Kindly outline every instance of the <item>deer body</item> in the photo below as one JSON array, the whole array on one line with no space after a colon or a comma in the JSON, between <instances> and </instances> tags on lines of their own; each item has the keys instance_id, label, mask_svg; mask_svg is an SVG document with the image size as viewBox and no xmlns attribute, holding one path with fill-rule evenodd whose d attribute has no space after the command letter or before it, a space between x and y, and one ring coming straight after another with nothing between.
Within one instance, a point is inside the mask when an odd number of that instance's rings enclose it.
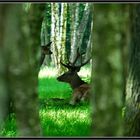
<instances>
[{"instance_id":1,"label":"deer body","mask_svg":"<svg viewBox=\"0 0 140 140\"><path fill-rule=\"evenodd\" d=\"M86 63L82 63L78 66L75 66L75 64L80 55L77 49L77 56L73 63L70 62L70 60L68 64L65 64L61 62L60 63L64 66L68 68L68 72L66 72L60 76L58 77L57 78L58 81L69 83L71 87L73 90L72 97L70 101L70 104L74 105L79 102L81 101L85 101L87 98L88 100L90 87L89 84L85 82L81 79L77 73L78 72L79 72L81 67L88 63L88 62L90 59L85 62Z\"/></svg>"},{"instance_id":2,"label":"deer body","mask_svg":"<svg viewBox=\"0 0 140 140\"><path fill-rule=\"evenodd\" d=\"M89 84L83 84L77 88L76 87L73 91L72 97L70 101L71 106L72 105L76 105L75 104L81 101L84 101L89 100L90 91L89 93L90 89L90 88Z\"/></svg>"},{"instance_id":3,"label":"deer body","mask_svg":"<svg viewBox=\"0 0 140 140\"><path fill-rule=\"evenodd\" d=\"M81 79L78 75L77 72L69 72L69 71L65 73L57 78L58 81L69 83L71 87L73 90L72 97L69 103L72 105L74 105L79 102L82 101L88 100L89 92L90 88L89 84L85 82L82 80Z\"/></svg>"}]
</instances>

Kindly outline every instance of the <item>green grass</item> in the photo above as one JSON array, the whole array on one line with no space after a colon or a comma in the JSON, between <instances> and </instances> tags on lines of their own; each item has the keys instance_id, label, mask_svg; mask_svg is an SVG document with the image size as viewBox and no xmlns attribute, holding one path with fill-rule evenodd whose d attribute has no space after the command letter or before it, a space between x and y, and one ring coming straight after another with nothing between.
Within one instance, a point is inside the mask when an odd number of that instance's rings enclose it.
<instances>
[{"instance_id":1,"label":"green grass","mask_svg":"<svg viewBox=\"0 0 140 140\"><path fill-rule=\"evenodd\" d=\"M39 97L40 99L53 98L68 98L71 94L72 91L69 85L67 84L61 83L63 82L58 82L55 77L51 77L49 78L40 78L39 81Z\"/></svg>"},{"instance_id":2,"label":"green grass","mask_svg":"<svg viewBox=\"0 0 140 140\"><path fill-rule=\"evenodd\" d=\"M0 132L0 136L13 137L16 135L16 130L17 132L16 127L15 116L13 113L11 114L10 115L6 121L4 129L1 131Z\"/></svg>"},{"instance_id":3,"label":"green grass","mask_svg":"<svg viewBox=\"0 0 140 140\"><path fill-rule=\"evenodd\" d=\"M53 107L55 106L46 107L46 109L45 108L40 111L41 121L41 123L43 127L43 134L49 136L85 136L89 135L90 121L89 119L87 107L83 105L84 106L77 106L76 108L70 107L68 105L62 107L57 106ZM47 109L47 111L45 110Z\"/></svg>"},{"instance_id":4,"label":"green grass","mask_svg":"<svg viewBox=\"0 0 140 140\"><path fill-rule=\"evenodd\" d=\"M79 104L75 106L71 106L69 103L70 97L71 99L72 90L68 84L56 81L56 76L58 75L54 75L54 72L57 73L56 70L52 69L49 71L48 67L47 69L44 68L39 74L39 88L38 86L40 105L40 112L39 110L41 123L42 128L43 136L88 136L90 132L90 126L91 122L90 117L90 110L89 103L79 103ZM5 127L0 133L1 136L12 137L16 136L16 125L15 118L14 114L12 114L7 122ZM90 77L82 77L88 82L89 78ZM87 70L83 69L83 73ZM49 72L47 76L45 72ZM43 74L45 74L45 78L44 76Z\"/></svg>"}]
</instances>

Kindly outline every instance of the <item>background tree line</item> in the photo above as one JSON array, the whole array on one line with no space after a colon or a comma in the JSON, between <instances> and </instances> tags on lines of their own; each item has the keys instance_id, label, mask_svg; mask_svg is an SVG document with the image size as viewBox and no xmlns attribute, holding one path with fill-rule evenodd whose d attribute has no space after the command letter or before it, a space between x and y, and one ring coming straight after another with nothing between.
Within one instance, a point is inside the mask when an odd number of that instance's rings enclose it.
<instances>
[{"instance_id":1,"label":"background tree line","mask_svg":"<svg viewBox=\"0 0 140 140\"><path fill-rule=\"evenodd\" d=\"M91 7L89 3L85 4L80 3L74 4L76 3L49 3L47 4L48 10L46 11L46 15L43 20L41 36L42 44L47 42L51 40L53 42L52 45L53 54L51 58L52 60L53 65L59 69L58 73L62 73L65 69L60 64L60 59L65 62L67 62L69 58L72 62L74 60L76 56L76 52L78 47L80 48L80 52L81 51L88 49L87 53L89 53L91 49L90 41L89 39L91 31L92 17ZM43 62L49 63L50 59L46 57L46 60ZM47 36L50 35L52 36Z\"/></svg>"}]
</instances>

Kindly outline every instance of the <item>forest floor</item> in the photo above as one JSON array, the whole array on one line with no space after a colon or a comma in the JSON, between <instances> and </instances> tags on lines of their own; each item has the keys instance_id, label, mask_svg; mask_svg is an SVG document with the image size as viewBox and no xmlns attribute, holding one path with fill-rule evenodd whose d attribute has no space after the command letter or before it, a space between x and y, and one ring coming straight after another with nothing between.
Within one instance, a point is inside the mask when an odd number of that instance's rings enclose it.
<instances>
[{"instance_id":1,"label":"forest floor","mask_svg":"<svg viewBox=\"0 0 140 140\"><path fill-rule=\"evenodd\" d=\"M39 85L38 89L40 104L40 109L39 114L40 112L40 117L43 134L43 136L89 136L90 134L90 126L91 122L90 117L90 108L89 103L80 103L75 106L70 105L69 103L70 97L71 99L72 90L69 85L65 83L59 82L56 79L56 74L54 73L57 73L55 69L47 68L42 68L39 74ZM16 115L12 114L7 122L5 127L0 133L1 136L12 137L16 136L16 127L15 116ZM78 74L86 81L89 81L90 73L88 69L82 69L81 73Z\"/></svg>"}]
</instances>

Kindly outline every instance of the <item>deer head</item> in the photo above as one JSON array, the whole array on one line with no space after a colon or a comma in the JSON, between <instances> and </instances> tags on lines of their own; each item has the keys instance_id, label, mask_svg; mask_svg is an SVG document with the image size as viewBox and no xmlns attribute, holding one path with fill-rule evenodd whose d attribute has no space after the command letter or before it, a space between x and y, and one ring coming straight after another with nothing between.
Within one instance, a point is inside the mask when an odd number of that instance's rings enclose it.
<instances>
[{"instance_id":1,"label":"deer head","mask_svg":"<svg viewBox=\"0 0 140 140\"><path fill-rule=\"evenodd\" d=\"M50 46L52 42L50 42L46 45L42 45L41 48L41 52L40 65L41 66L45 58L45 55L51 55L52 53L50 49Z\"/></svg>"},{"instance_id":2,"label":"deer head","mask_svg":"<svg viewBox=\"0 0 140 140\"><path fill-rule=\"evenodd\" d=\"M50 42L46 45L42 45L41 48L43 54L48 55L52 54L51 49L50 51L50 46L52 42Z\"/></svg>"},{"instance_id":3,"label":"deer head","mask_svg":"<svg viewBox=\"0 0 140 140\"><path fill-rule=\"evenodd\" d=\"M70 84L72 88L73 89L74 89L85 83L78 75L77 72L79 72L81 67L85 65L89 62L90 59L86 60L83 64L82 61L82 55L86 53L84 53L80 54L79 51L79 47L77 50L77 54L75 60L71 63L68 59L68 63L66 64L64 64L61 60L60 62L64 67L68 68L68 71L61 75L62 76L57 77L57 80L62 82L66 82ZM76 65L76 63L79 58L80 58L81 62L79 65Z\"/></svg>"}]
</instances>

